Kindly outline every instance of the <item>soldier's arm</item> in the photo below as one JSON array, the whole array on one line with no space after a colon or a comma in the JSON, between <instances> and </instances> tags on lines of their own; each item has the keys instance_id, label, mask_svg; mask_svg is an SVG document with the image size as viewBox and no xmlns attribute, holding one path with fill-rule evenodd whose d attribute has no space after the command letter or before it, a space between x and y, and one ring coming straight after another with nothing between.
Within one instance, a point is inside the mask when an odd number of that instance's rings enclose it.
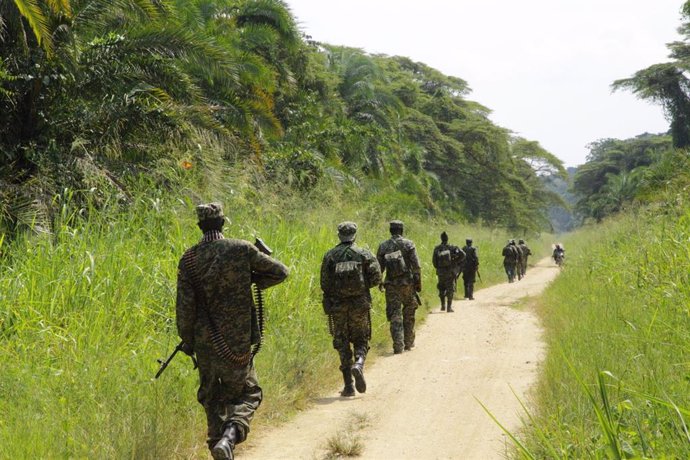
<instances>
[{"instance_id":1,"label":"soldier's arm","mask_svg":"<svg viewBox=\"0 0 690 460\"><path fill-rule=\"evenodd\" d=\"M414 274L419 274L421 271L421 267L416 249L414 243L410 242L409 251L410 270Z\"/></svg>"},{"instance_id":2,"label":"soldier's arm","mask_svg":"<svg viewBox=\"0 0 690 460\"><path fill-rule=\"evenodd\" d=\"M289 273L289 269L281 262L259 251L257 248L250 244L247 249L250 251L250 265L252 272L252 281L261 289L265 289L278 284L285 280Z\"/></svg>"},{"instance_id":3,"label":"soldier's arm","mask_svg":"<svg viewBox=\"0 0 690 460\"><path fill-rule=\"evenodd\" d=\"M320 273L320 284L321 288L324 293L324 296L329 296L331 292L332 281L331 279L329 267L329 255L330 254L326 253L322 261Z\"/></svg>"},{"instance_id":4,"label":"soldier's arm","mask_svg":"<svg viewBox=\"0 0 690 460\"><path fill-rule=\"evenodd\" d=\"M370 288L378 285L381 283L382 279L381 269L378 262L377 258L367 251L364 255L366 263L366 272L365 274L367 282L367 287Z\"/></svg>"},{"instance_id":5,"label":"soldier's arm","mask_svg":"<svg viewBox=\"0 0 690 460\"><path fill-rule=\"evenodd\" d=\"M434 268L438 268L438 252L436 247L433 252L432 260L432 264Z\"/></svg>"},{"instance_id":6,"label":"soldier's arm","mask_svg":"<svg viewBox=\"0 0 690 460\"><path fill-rule=\"evenodd\" d=\"M179 335L183 342L190 346L193 351L194 346L194 332L196 320L196 303L194 289L191 279L184 267L181 260L178 266L177 288L176 309L176 322Z\"/></svg>"},{"instance_id":7,"label":"soldier's arm","mask_svg":"<svg viewBox=\"0 0 690 460\"><path fill-rule=\"evenodd\" d=\"M378 248L376 257L380 268L381 273L382 275L385 271L385 250L383 242Z\"/></svg>"}]
</instances>

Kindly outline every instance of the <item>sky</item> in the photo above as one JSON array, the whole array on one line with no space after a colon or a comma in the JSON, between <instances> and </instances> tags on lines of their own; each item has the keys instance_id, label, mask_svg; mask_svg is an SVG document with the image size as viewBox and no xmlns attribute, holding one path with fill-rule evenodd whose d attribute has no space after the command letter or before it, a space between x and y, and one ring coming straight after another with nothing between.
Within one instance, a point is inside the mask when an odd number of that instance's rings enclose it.
<instances>
[{"instance_id":1,"label":"sky","mask_svg":"<svg viewBox=\"0 0 690 460\"><path fill-rule=\"evenodd\" d=\"M472 91L467 97L491 109L493 122L529 140L535 140L570 167L584 163L589 152L586 144L605 138L627 139L646 132L665 133L669 126L661 107L638 99L628 91L611 91L610 85L615 80L628 77L650 65L668 61L667 43L681 39L676 30L681 24L680 9L684 0L336 0L286 0L302 31L321 42L358 48L370 53L405 56L467 81Z\"/></svg>"}]
</instances>

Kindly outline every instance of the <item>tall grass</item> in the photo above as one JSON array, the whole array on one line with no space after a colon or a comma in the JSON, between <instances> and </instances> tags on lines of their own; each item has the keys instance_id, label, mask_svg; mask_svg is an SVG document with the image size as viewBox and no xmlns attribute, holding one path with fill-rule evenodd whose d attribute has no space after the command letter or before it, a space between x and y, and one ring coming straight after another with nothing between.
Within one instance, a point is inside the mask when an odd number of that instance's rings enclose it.
<instances>
[{"instance_id":1,"label":"tall grass","mask_svg":"<svg viewBox=\"0 0 690 460\"><path fill-rule=\"evenodd\" d=\"M187 458L205 455L205 416L195 400L197 377L188 359L180 354L159 380L152 379L158 367L155 358L164 357L177 344L174 316L176 265L184 249L198 241L200 235L194 220L194 202L220 198L232 223L226 229L226 235L250 240L259 235L275 250L274 256L288 264L292 273L286 282L267 291L267 335L264 349L257 358L258 374L266 396L253 429L287 418L311 398L336 384L339 378L337 353L333 350L320 304L319 271L322 255L337 243L335 225L342 220L353 220L359 223L358 243L375 251L379 242L388 237L388 219L399 218L407 222L407 236L415 240L423 263L425 308L420 309L419 318L436 305L435 278L431 264L431 251L444 229L458 245L470 234L479 248L485 284L503 279L499 253L506 236L501 232L459 225L449 226L433 220L352 204L334 195L300 199L280 195L260 196L240 181L226 184L214 193L206 191L197 196L190 192L133 194L127 207L102 202L98 211L88 206L78 207L69 190L55 199L56 219L53 233L20 235L11 242L0 236L0 415L0 458ZM391 349L382 294L374 292L373 353Z\"/></svg>"},{"instance_id":2,"label":"tall grass","mask_svg":"<svg viewBox=\"0 0 690 460\"><path fill-rule=\"evenodd\" d=\"M690 458L690 288L690 207L673 205L634 213L579 232L566 241L568 262L561 276L548 288L540 302L540 312L547 330L547 340L550 348L537 394L537 414L525 430L527 450L537 458L552 458L554 450L562 458Z\"/></svg>"}]
</instances>

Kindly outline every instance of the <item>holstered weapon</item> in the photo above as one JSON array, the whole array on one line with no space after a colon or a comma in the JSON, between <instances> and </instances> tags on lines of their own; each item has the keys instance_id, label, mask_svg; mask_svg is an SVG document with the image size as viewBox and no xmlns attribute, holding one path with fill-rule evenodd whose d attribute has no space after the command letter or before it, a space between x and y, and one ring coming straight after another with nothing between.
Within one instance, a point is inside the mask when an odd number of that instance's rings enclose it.
<instances>
[{"instance_id":1,"label":"holstered weapon","mask_svg":"<svg viewBox=\"0 0 690 460\"><path fill-rule=\"evenodd\" d=\"M161 374L162 374L179 351L182 351L184 344L182 340L174 350L165 361L159 359L157 360L160 365L159 369L155 376L155 379L159 378ZM190 356L194 365L194 369L198 368L198 364L194 356Z\"/></svg>"}]
</instances>

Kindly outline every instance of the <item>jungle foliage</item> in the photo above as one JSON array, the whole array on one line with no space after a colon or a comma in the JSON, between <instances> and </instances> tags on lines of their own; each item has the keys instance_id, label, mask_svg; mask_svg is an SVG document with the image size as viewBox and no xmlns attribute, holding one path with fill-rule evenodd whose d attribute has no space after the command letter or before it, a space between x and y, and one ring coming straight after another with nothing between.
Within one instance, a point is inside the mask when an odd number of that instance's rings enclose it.
<instances>
[{"instance_id":1,"label":"jungle foliage","mask_svg":"<svg viewBox=\"0 0 690 460\"><path fill-rule=\"evenodd\" d=\"M2 226L7 232L23 226L49 226L54 217L53 198L64 189L90 190L104 201L114 193L126 202L130 186L141 174L155 179L157 186L172 190L180 186L176 178L187 170L221 164L232 170L251 169L251 186L280 183L288 185L289 193L307 193L323 182L335 187L352 183L372 198L389 193L423 215L443 215L452 220L488 223L517 231L545 227L548 206L560 202L558 196L544 188L540 176L566 174L560 161L535 142L522 139L490 121L488 108L466 98L470 91L467 82L406 58L367 54L363 51L317 43L300 33L288 6L280 0L16 0L0 3L0 185Z\"/></svg>"}]
</instances>

